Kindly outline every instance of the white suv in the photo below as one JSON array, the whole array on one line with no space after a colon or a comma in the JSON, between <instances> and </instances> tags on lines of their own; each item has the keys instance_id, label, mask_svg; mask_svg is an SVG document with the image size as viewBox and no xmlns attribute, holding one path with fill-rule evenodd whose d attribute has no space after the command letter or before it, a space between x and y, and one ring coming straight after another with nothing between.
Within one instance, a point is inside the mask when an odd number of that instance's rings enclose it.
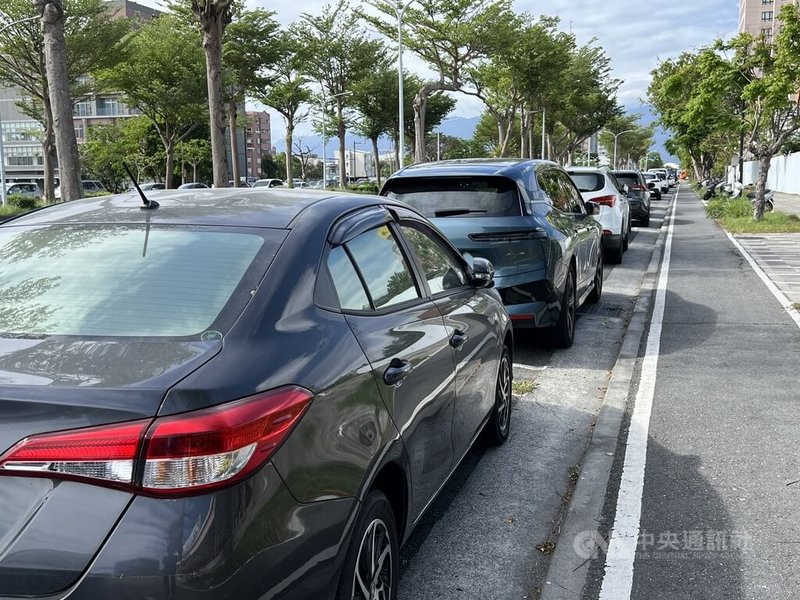
<instances>
[{"instance_id":1,"label":"white suv","mask_svg":"<svg viewBox=\"0 0 800 600\"><path fill-rule=\"evenodd\" d=\"M600 213L594 217L603 226L603 245L606 256L609 262L617 264L622 262L623 254L627 250L631 226L630 209L627 199L627 186L620 184L611 172L606 168L580 167L567 167L567 172L580 191L584 201L591 201L600 205Z\"/></svg>"},{"instance_id":2,"label":"white suv","mask_svg":"<svg viewBox=\"0 0 800 600\"><path fill-rule=\"evenodd\" d=\"M84 197L90 194L108 193L108 191L104 185L100 181L94 180L82 180L83 193ZM61 193L60 186L55 188L54 195L56 200L61 200Z\"/></svg>"}]
</instances>

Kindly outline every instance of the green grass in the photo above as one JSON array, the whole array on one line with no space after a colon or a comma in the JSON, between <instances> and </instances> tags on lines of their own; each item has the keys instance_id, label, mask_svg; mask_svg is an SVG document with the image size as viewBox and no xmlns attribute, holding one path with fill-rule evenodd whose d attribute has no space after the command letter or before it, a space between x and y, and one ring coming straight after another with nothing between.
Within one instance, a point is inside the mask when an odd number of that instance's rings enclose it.
<instances>
[{"instance_id":1,"label":"green grass","mask_svg":"<svg viewBox=\"0 0 800 600\"><path fill-rule=\"evenodd\" d=\"M9 204L4 205L0 205L0 218L12 216L23 212L27 212L25 210L16 206Z\"/></svg>"},{"instance_id":2,"label":"green grass","mask_svg":"<svg viewBox=\"0 0 800 600\"><path fill-rule=\"evenodd\" d=\"M764 219L760 221L755 221L751 215L743 216L724 216L718 220L721 226L728 231L735 234L752 233L800 233L800 218L796 215L777 212L764 213Z\"/></svg>"},{"instance_id":3,"label":"green grass","mask_svg":"<svg viewBox=\"0 0 800 600\"><path fill-rule=\"evenodd\" d=\"M528 380L515 380L512 384L512 390L513 394L520 396L530 393L538 388L538 383L534 381Z\"/></svg>"}]
</instances>

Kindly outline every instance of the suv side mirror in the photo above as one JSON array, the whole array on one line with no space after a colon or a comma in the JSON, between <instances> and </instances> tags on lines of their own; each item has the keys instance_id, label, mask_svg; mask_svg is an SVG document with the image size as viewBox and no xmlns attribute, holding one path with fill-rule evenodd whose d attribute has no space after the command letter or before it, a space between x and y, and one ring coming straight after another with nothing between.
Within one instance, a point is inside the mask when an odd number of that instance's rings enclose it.
<instances>
[{"instance_id":1,"label":"suv side mirror","mask_svg":"<svg viewBox=\"0 0 800 600\"><path fill-rule=\"evenodd\" d=\"M587 215L592 216L599 214L600 210L599 204L590 201L585 202L585 207Z\"/></svg>"},{"instance_id":2,"label":"suv side mirror","mask_svg":"<svg viewBox=\"0 0 800 600\"><path fill-rule=\"evenodd\" d=\"M485 258L475 257L465 253L464 256L468 264L469 275L472 283L476 288L491 288L494 284L494 277L495 269L491 262Z\"/></svg>"}]
</instances>

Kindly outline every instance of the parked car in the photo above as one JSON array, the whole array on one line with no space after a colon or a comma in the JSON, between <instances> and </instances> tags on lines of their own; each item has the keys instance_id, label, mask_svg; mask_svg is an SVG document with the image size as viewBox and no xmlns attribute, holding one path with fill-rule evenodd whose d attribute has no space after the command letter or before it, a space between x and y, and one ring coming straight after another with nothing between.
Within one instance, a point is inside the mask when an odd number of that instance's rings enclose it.
<instances>
[{"instance_id":1,"label":"parked car","mask_svg":"<svg viewBox=\"0 0 800 600\"><path fill-rule=\"evenodd\" d=\"M17 195L25 196L31 198L37 199L42 197L42 194L37 184L29 182L15 182L13 183L6 183L6 196Z\"/></svg>"},{"instance_id":2,"label":"parked car","mask_svg":"<svg viewBox=\"0 0 800 600\"><path fill-rule=\"evenodd\" d=\"M657 184L659 191L662 195L669 192L669 184L665 173L658 171L649 171L642 174L647 178L649 174L649 176L655 176L656 179L652 181Z\"/></svg>"},{"instance_id":3,"label":"parked car","mask_svg":"<svg viewBox=\"0 0 800 600\"><path fill-rule=\"evenodd\" d=\"M563 169L554 163L543 161L503 159L472 159L413 165L399 171L386 181L380 194L408 203L434 222L462 252L491 261L495 268L495 284L516 328L545 328L552 344L558 347L570 347L574 339L576 310L586 301L598 302L602 291L603 265L601 247L602 228L592 217L599 211L595 203L585 204L579 192Z\"/></svg>"},{"instance_id":4,"label":"parked car","mask_svg":"<svg viewBox=\"0 0 800 600\"><path fill-rule=\"evenodd\" d=\"M491 263L478 258L468 261L420 214L385 197L240 188L164 194L157 209L141 210L139 198L129 194L59 205L13 219L0 227L0 415L0 485L3 516L0 520L0 588L4 597L273 599L396 598L400 567L398 550L478 435L491 444L504 443L510 429L513 343L510 320L493 285Z\"/></svg>"},{"instance_id":5,"label":"parked car","mask_svg":"<svg viewBox=\"0 0 800 600\"><path fill-rule=\"evenodd\" d=\"M284 187L285 183L281 180L272 178L270 179L260 179L255 182L252 187L255 188L260 188L265 187L267 188Z\"/></svg>"},{"instance_id":6,"label":"parked car","mask_svg":"<svg viewBox=\"0 0 800 600\"><path fill-rule=\"evenodd\" d=\"M165 183L151 182L147 183L140 183L139 186L142 191L162 190L166 189ZM131 186L128 191L135 191L135 187Z\"/></svg>"},{"instance_id":7,"label":"parked car","mask_svg":"<svg viewBox=\"0 0 800 600\"><path fill-rule=\"evenodd\" d=\"M619 183L609 169L605 168L585 167L568 167L567 172L577 187L585 201L592 201L600 206L599 214L595 218L602 226L604 252L611 263L618 264L622 262L624 253L628 247L631 224L630 208L627 199L627 187Z\"/></svg>"},{"instance_id":8,"label":"parked car","mask_svg":"<svg viewBox=\"0 0 800 600\"><path fill-rule=\"evenodd\" d=\"M84 196L95 194L109 193L107 189L100 181L94 180L81 180ZM54 193L55 199L60 200L61 198L61 188L60 185L55 188Z\"/></svg>"},{"instance_id":9,"label":"parked car","mask_svg":"<svg viewBox=\"0 0 800 600\"><path fill-rule=\"evenodd\" d=\"M664 168L651 168L650 171L655 173L659 175L663 175L664 179L666 179L668 185L668 189L672 187L676 184L676 180L668 169Z\"/></svg>"},{"instance_id":10,"label":"parked car","mask_svg":"<svg viewBox=\"0 0 800 600\"><path fill-rule=\"evenodd\" d=\"M649 227L650 217L650 193L646 182L640 171L635 170L618 170L612 172L618 183L627 186L627 199L630 209L631 218L637 220L640 227Z\"/></svg>"},{"instance_id":11,"label":"parked car","mask_svg":"<svg viewBox=\"0 0 800 600\"><path fill-rule=\"evenodd\" d=\"M200 182L188 182L180 185L177 189L181 190L198 189L209 189L209 186L204 183Z\"/></svg>"},{"instance_id":12,"label":"parked car","mask_svg":"<svg viewBox=\"0 0 800 600\"><path fill-rule=\"evenodd\" d=\"M655 200L662 200L662 180L655 173L647 172L643 172L642 175L651 194L651 198Z\"/></svg>"}]
</instances>

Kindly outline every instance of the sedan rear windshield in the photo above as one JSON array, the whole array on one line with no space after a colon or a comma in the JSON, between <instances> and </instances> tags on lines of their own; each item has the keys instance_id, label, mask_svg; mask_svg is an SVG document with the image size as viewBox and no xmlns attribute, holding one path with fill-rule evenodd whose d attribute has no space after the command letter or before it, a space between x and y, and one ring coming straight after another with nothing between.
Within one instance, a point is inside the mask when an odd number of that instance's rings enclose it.
<instances>
[{"instance_id":1,"label":"sedan rear windshield","mask_svg":"<svg viewBox=\"0 0 800 600\"><path fill-rule=\"evenodd\" d=\"M93 225L86 226L2 227L0 234L0 335L32 336L193 337L209 332L216 337L225 333L225 329L243 309L285 236L281 230L243 230L135 225Z\"/></svg>"},{"instance_id":2,"label":"sedan rear windshield","mask_svg":"<svg viewBox=\"0 0 800 600\"><path fill-rule=\"evenodd\" d=\"M495 217L518 216L522 214L518 190L514 181L501 177L444 177L438 178L400 179L387 182L384 194L391 198L405 202L429 218L456 217Z\"/></svg>"},{"instance_id":3,"label":"sedan rear windshield","mask_svg":"<svg viewBox=\"0 0 800 600\"><path fill-rule=\"evenodd\" d=\"M582 192L594 192L602 190L605 186L605 176L600 173L569 172L569 175L578 188Z\"/></svg>"}]
</instances>

